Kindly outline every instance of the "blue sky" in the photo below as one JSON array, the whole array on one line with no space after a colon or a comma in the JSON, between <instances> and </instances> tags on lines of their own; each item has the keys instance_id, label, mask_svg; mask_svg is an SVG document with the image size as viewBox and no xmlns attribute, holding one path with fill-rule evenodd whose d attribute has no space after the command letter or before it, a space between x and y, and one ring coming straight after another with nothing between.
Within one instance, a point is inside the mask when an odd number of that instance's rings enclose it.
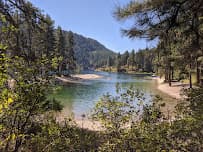
<instances>
[{"instance_id":1,"label":"blue sky","mask_svg":"<svg viewBox=\"0 0 203 152\"><path fill-rule=\"evenodd\" d=\"M30 0L35 6L43 10L45 14L49 14L55 22L55 26L59 25L65 30L70 30L76 33L81 34L84 36L92 38L97 40L103 44L108 48L116 52L122 52L122 53L126 50L130 50L134 49L137 50L143 48L155 46L155 42L149 42L140 39L136 39L132 40L122 36L120 32L121 28L128 28L132 25L132 21L122 22L118 22L113 16L113 12L115 9L116 5L121 5L126 4L127 0Z\"/></svg>"}]
</instances>

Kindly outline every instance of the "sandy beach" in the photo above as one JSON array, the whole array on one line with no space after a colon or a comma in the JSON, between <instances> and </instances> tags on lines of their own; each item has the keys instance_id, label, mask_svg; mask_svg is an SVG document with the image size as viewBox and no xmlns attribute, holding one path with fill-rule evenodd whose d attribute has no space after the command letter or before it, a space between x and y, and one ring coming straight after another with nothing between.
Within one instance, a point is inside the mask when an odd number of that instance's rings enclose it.
<instances>
[{"instance_id":1,"label":"sandy beach","mask_svg":"<svg viewBox=\"0 0 203 152\"><path fill-rule=\"evenodd\" d=\"M168 83L164 83L164 79L162 78L157 78L158 86L158 90L159 90L168 95L176 99L182 99L185 97L182 94L183 90L189 88L189 84L184 84L180 82L172 82L172 86L170 87Z\"/></svg>"},{"instance_id":2,"label":"sandy beach","mask_svg":"<svg viewBox=\"0 0 203 152\"><path fill-rule=\"evenodd\" d=\"M57 76L54 78L57 78L55 79L61 83L73 83L78 84L82 83L82 80L77 78L70 77L60 76L61 77Z\"/></svg>"},{"instance_id":3,"label":"sandy beach","mask_svg":"<svg viewBox=\"0 0 203 152\"><path fill-rule=\"evenodd\" d=\"M57 78L55 79L62 83L70 83L79 84L83 84L85 80L92 80L102 78L102 77L101 75L93 74L75 74L73 75L69 76L71 77L61 76L60 77L58 76L54 77Z\"/></svg>"},{"instance_id":4,"label":"sandy beach","mask_svg":"<svg viewBox=\"0 0 203 152\"><path fill-rule=\"evenodd\" d=\"M73 74L75 75L71 75L71 77L76 78L87 80L98 79L103 77L101 75L93 74Z\"/></svg>"}]
</instances>

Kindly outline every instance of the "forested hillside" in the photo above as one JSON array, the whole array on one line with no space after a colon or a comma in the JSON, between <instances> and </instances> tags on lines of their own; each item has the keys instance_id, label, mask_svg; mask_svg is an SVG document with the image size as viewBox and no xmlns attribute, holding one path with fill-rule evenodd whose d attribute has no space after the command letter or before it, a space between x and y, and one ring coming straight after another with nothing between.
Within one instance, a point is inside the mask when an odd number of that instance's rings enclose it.
<instances>
[{"instance_id":1,"label":"forested hillside","mask_svg":"<svg viewBox=\"0 0 203 152\"><path fill-rule=\"evenodd\" d=\"M98 42L98 41L91 38L87 38L83 36L76 33L73 33L74 39L74 50L77 64L83 67L84 68L91 68L100 67L107 64L107 60L109 56L110 57L114 58L116 55L114 52L108 49L102 44ZM65 31L66 37L68 34L69 33Z\"/></svg>"}]
</instances>

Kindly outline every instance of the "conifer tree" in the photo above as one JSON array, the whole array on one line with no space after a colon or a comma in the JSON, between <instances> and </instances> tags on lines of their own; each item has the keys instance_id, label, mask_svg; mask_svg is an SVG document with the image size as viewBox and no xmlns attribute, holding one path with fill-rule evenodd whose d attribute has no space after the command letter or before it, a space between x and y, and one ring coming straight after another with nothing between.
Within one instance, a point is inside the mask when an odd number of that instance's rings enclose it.
<instances>
[{"instance_id":1,"label":"conifer tree","mask_svg":"<svg viewBox=\"0 0 203 152\"><path fill-rule=\"evenodd\" d=\"M75 45L74 41L74 37L72 31L70 31L69 33L68 31L67 42L68 40L67 46L67 51L66 49L67 54L66 57L67 63L66 61L67 65L67 69L71 72L75 70L76 66L76 61L74 49L74 45Z\"/></svg>"}]
</instances>

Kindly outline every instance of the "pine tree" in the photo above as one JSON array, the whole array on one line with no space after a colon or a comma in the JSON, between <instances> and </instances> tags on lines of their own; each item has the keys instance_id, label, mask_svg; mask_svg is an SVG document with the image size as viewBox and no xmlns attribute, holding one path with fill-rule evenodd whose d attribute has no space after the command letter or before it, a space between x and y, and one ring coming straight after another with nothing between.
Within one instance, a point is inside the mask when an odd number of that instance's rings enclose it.
<instances>
[{"instance_id":1,"label":"pine tree","mask_svg":"<svg viewBox=\"0 0 203 152\"><path fill-rule=\"evenodd\" d=\"M129 65L131 66L131 70L133 70L135 65L135 51L133 49L129 56Z\"/></svg>"},{"instance_id":2,"label":"pine tree","mask_svg":"<svg viewBox=\"0 0 203 152\"><path fill-rule=\"evenodd\" d=\"M201 48L202 42L202 38L201 27L202 23L201 18L203 10L203 5L202 0L197 0L193 1L187 0L176 0L170 1L158 0L141 1L137 2L132 0L125 6L120 7L116 10L115 15L118 20L125 20L131 18L135 19L134 24L131 28L123 30L122 31L125 35L131 38L137 37L141 38L145 38L149 40L153 40L159 37L159 43L163 43L163 52L165 52L164 58L163 65L165 65L165 77L167 81L171 84L171 74L173 70L170 65L175 61L171 61L171 46L185 39L184 45L179 45L179 48L177 50L183 54L190 54L188 57L186 65L189 65L190 69L196 68L197 79L199 83L199 64L197 60L199 57L203 56L203 53ZM192 88L191 79L191 72L189 72L190 86ZM177 38L177 33L181 35L181 39ZM190 43L186 39L191 39ZM182 50L186 52L184 53L182 51Z\"/></svg>"},{"instance_id":3,"label":"pine tree","mask_svg":"<svg viewBox=\"0 0 203 152\"><path fill-rule=\"evenodd\" d=\"M65 70L66 66L65 61L65 54L66 44L64 34L60 26L59 28L58 26L57 31L57 48L56 46L57 57L60 58L60 62L58 66L58 74L61 75L62 75L64 70Z\"/></svg>"},{"instance_id":4,"label":"pine tree","mask_svg":"<svg viewBox=\"0 0 203 152\"><path fill-rule=\"evenodd\" d=\"M105 66L110 67L112 66L112 59L109 55L107 61L107 65Z\"/></svg>"},{"instance_id":5,"label":"pine tree","mask_svg":"<svg viewBox=\"0 0 203 152\"><path fill-rule=\"evenodd\" d=\"M117 55L116 60L116 70L119 72L121 68L121 56L120 51Z\"/></svg>"},{"instance_id":6,"label":"pine tree","mask_svg":"<svg viewBox=\"0 0 203 152\"><path fill-rule=\"evenodd\" d=\"M121 60L121 65L125 66L126 64L127 66L127 61L129 57L129 52L127 51L125 51L123 55L122 53Z\"/></svg>"},{"instance_id":7,"label":"pine tree","mask_svg":"<svg viewBox=\"0 0 203 152\"><path fill-rule=\"evenodd\" d=\"M51 19L49 15L46 15L45 20L46 21L45 25L44 29L45 28L44 38L44 42L43 42L45 46L45 53L47 57L53 57L55 54L56 45L55 42L56 44L56 39L54 33L54 23Z\"/></svg>"},{"instance_id":8,"label":"pine tree","mask_svg":"<svg viewBox=\"0 0 203 152\"><path fill-rule=\"evenodd\" d=\"M67 65L67 70L69 70L69 72L73 72L76 68L76 61L74 49L74 44L75 46L74 41L74 37L72 31L68 32L67 40L68 44L67 45L67 49L66 51L67 55L65 56L66 60L65 58Z\"/></svg>"}]
</instances>

